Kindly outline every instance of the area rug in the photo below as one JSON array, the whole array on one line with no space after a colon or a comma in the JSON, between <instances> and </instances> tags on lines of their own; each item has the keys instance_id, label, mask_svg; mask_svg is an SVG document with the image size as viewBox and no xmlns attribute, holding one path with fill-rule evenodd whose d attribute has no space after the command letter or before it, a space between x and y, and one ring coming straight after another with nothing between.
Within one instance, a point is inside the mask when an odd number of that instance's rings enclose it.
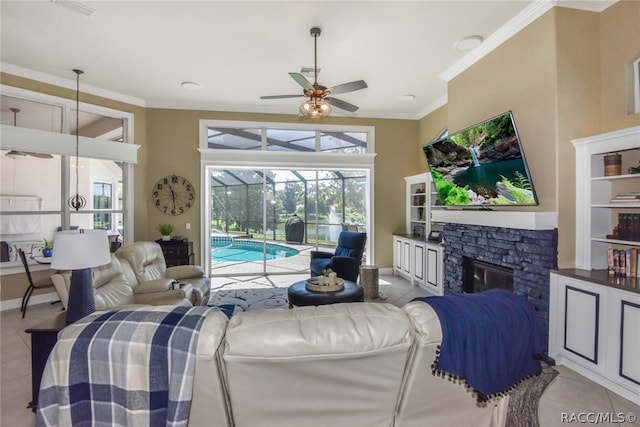
<instances>
[{"instance_id":1,"label":"area rug","mask_svg":"<svg viewBox=\"0 0 640 427\"><path fill-rule=\"evenodd\" d=\"M287 292L287 288L256 288L254 289L236 289L222 290L211 292L210 296L205 305L219 308L229 317L239 312L262 309L281 308L288 308Z\"/></svg>"},{"instance_id":2,"label":"area rug","mask_svg":"<svg viewBox=\"0 0 640 427\"><path fill-rule=\"evenodd\" d=\"M506 423L506 427L539 427L538 411L539 401L548 384L560 373L552 367L543 363L542 372L538 375L528 379L519 384L510 395Z\"/></svg>"}]
</instances>

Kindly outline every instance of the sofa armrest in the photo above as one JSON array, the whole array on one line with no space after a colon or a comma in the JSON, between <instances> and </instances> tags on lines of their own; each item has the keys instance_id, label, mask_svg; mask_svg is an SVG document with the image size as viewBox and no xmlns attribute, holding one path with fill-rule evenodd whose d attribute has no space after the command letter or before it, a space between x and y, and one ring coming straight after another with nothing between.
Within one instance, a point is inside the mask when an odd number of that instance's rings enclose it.
<instances>
[{"instance_id":1,"label":"sofa armrest","mask_svg":"<svg viewBox=\"0 0 640 427\"><path fill-rule=\"evenodd\" d=\"M134 288L134 294L144 294L161 292L165 292L169 290L172 290L178 287L177 283L174 279L166 278L159 279L148 281L143 282Z\"/></svg>"},{"instance_id":2,"label":"sofa armrest","mask_svg":"<svg viewBox=\"0 0 640 427\"><path fill-rule=\"evenodd\" d=\"M402 308L409 318L413 329L415 339L423 344L441 343L442 339L442 328L438 317L434 309L428 304L421 301L414 301L405 304Z\"/></svg>"},{"instance_id":3,"label":"sofa armrest","mask_svg":"<svg viewBox=\"0 0 640 427\"><path fill-rule=\"evenodd\" d=\"M135 294L135 302L138 304L161 305L192 305L191 301L188 297L183 289L176 289L163 292L140 294Z\"/></svg>"},{"instance_id":4,"label":"sofa armrest","mask_svg":"<svg viewBox=\"0 0 640 427\"><path fill-rule=\"evenodd\" d=\"M191 265L182 265L178 266L168 267L166 270L166 277L177 280L192 278L197 277L204 277L204 271L201 266Z\"/></svg>"},{"instance_id":5,"label":"sofa armrest","mask_svg":"<svg viewBox=\"0 0 640 427\"><path fill-rule=\"evenodd\" d=\"M334 253L329 252L317 251L312 250L311 252L310 250L310 259L321 258L329 258L333 257Z\"/></svg>"}]
</instances>

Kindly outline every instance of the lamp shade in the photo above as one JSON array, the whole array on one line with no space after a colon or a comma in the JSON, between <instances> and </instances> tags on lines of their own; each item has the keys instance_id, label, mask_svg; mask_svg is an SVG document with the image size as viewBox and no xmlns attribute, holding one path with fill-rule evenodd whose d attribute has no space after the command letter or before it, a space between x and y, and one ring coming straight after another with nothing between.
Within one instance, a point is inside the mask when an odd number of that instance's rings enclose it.
<instances>
[{"instance_id":1,"label":"lamp shade","mask_svg":"<svg viewBox=\"0 0 640 427\"><path fill-rule=\"evenodd\" d=\"M76 270L95 267L105 265L111 262L108 239L106 230L73 230L69 231L63 231L55 233L54 242L54 250L51 264L51 268L59 270Z\"/></svg>"}]
</instances>

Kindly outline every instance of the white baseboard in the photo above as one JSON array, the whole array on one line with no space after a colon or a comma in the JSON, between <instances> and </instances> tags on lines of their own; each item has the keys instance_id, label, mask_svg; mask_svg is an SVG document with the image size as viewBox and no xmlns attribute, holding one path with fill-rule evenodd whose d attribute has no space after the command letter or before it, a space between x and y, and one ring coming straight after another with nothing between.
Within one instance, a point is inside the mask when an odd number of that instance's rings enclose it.
<instances>
[{"instance_id":1,"label":"white baseboard","mask_svg":"<svg viewBox=\"0 0 640 427\"><path fill-rule=\"evenodd\" d=\"M57 301L60 299L56 292L51 292L49 293L36 295L32 295L29 301L29 306L44 303ZM16 308L20 309L22 298L0 301L0 311L3 311Z\"/></svg>"}]
</instances>

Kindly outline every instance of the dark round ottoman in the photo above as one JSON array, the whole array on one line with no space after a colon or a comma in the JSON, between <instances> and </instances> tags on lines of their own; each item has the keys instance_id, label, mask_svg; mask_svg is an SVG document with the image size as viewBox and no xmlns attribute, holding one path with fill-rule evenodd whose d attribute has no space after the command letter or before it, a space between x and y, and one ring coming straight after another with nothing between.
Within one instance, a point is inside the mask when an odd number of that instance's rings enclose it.
<instances>
[{"instance_id":1,"label":"dark round ottoman","mask_svg":"<svg viewBox=\"0 0 640 427\"><path fill-rule=\"evenodd\" d=\"M288 288L288 295L289 307L298 306L309 306L348 302L364 302L364 288L353 282L345 280L345 284L342 290L334 292L317 292L306 290L306 279L295 283Z\"/></svg>"}]
</instances>

